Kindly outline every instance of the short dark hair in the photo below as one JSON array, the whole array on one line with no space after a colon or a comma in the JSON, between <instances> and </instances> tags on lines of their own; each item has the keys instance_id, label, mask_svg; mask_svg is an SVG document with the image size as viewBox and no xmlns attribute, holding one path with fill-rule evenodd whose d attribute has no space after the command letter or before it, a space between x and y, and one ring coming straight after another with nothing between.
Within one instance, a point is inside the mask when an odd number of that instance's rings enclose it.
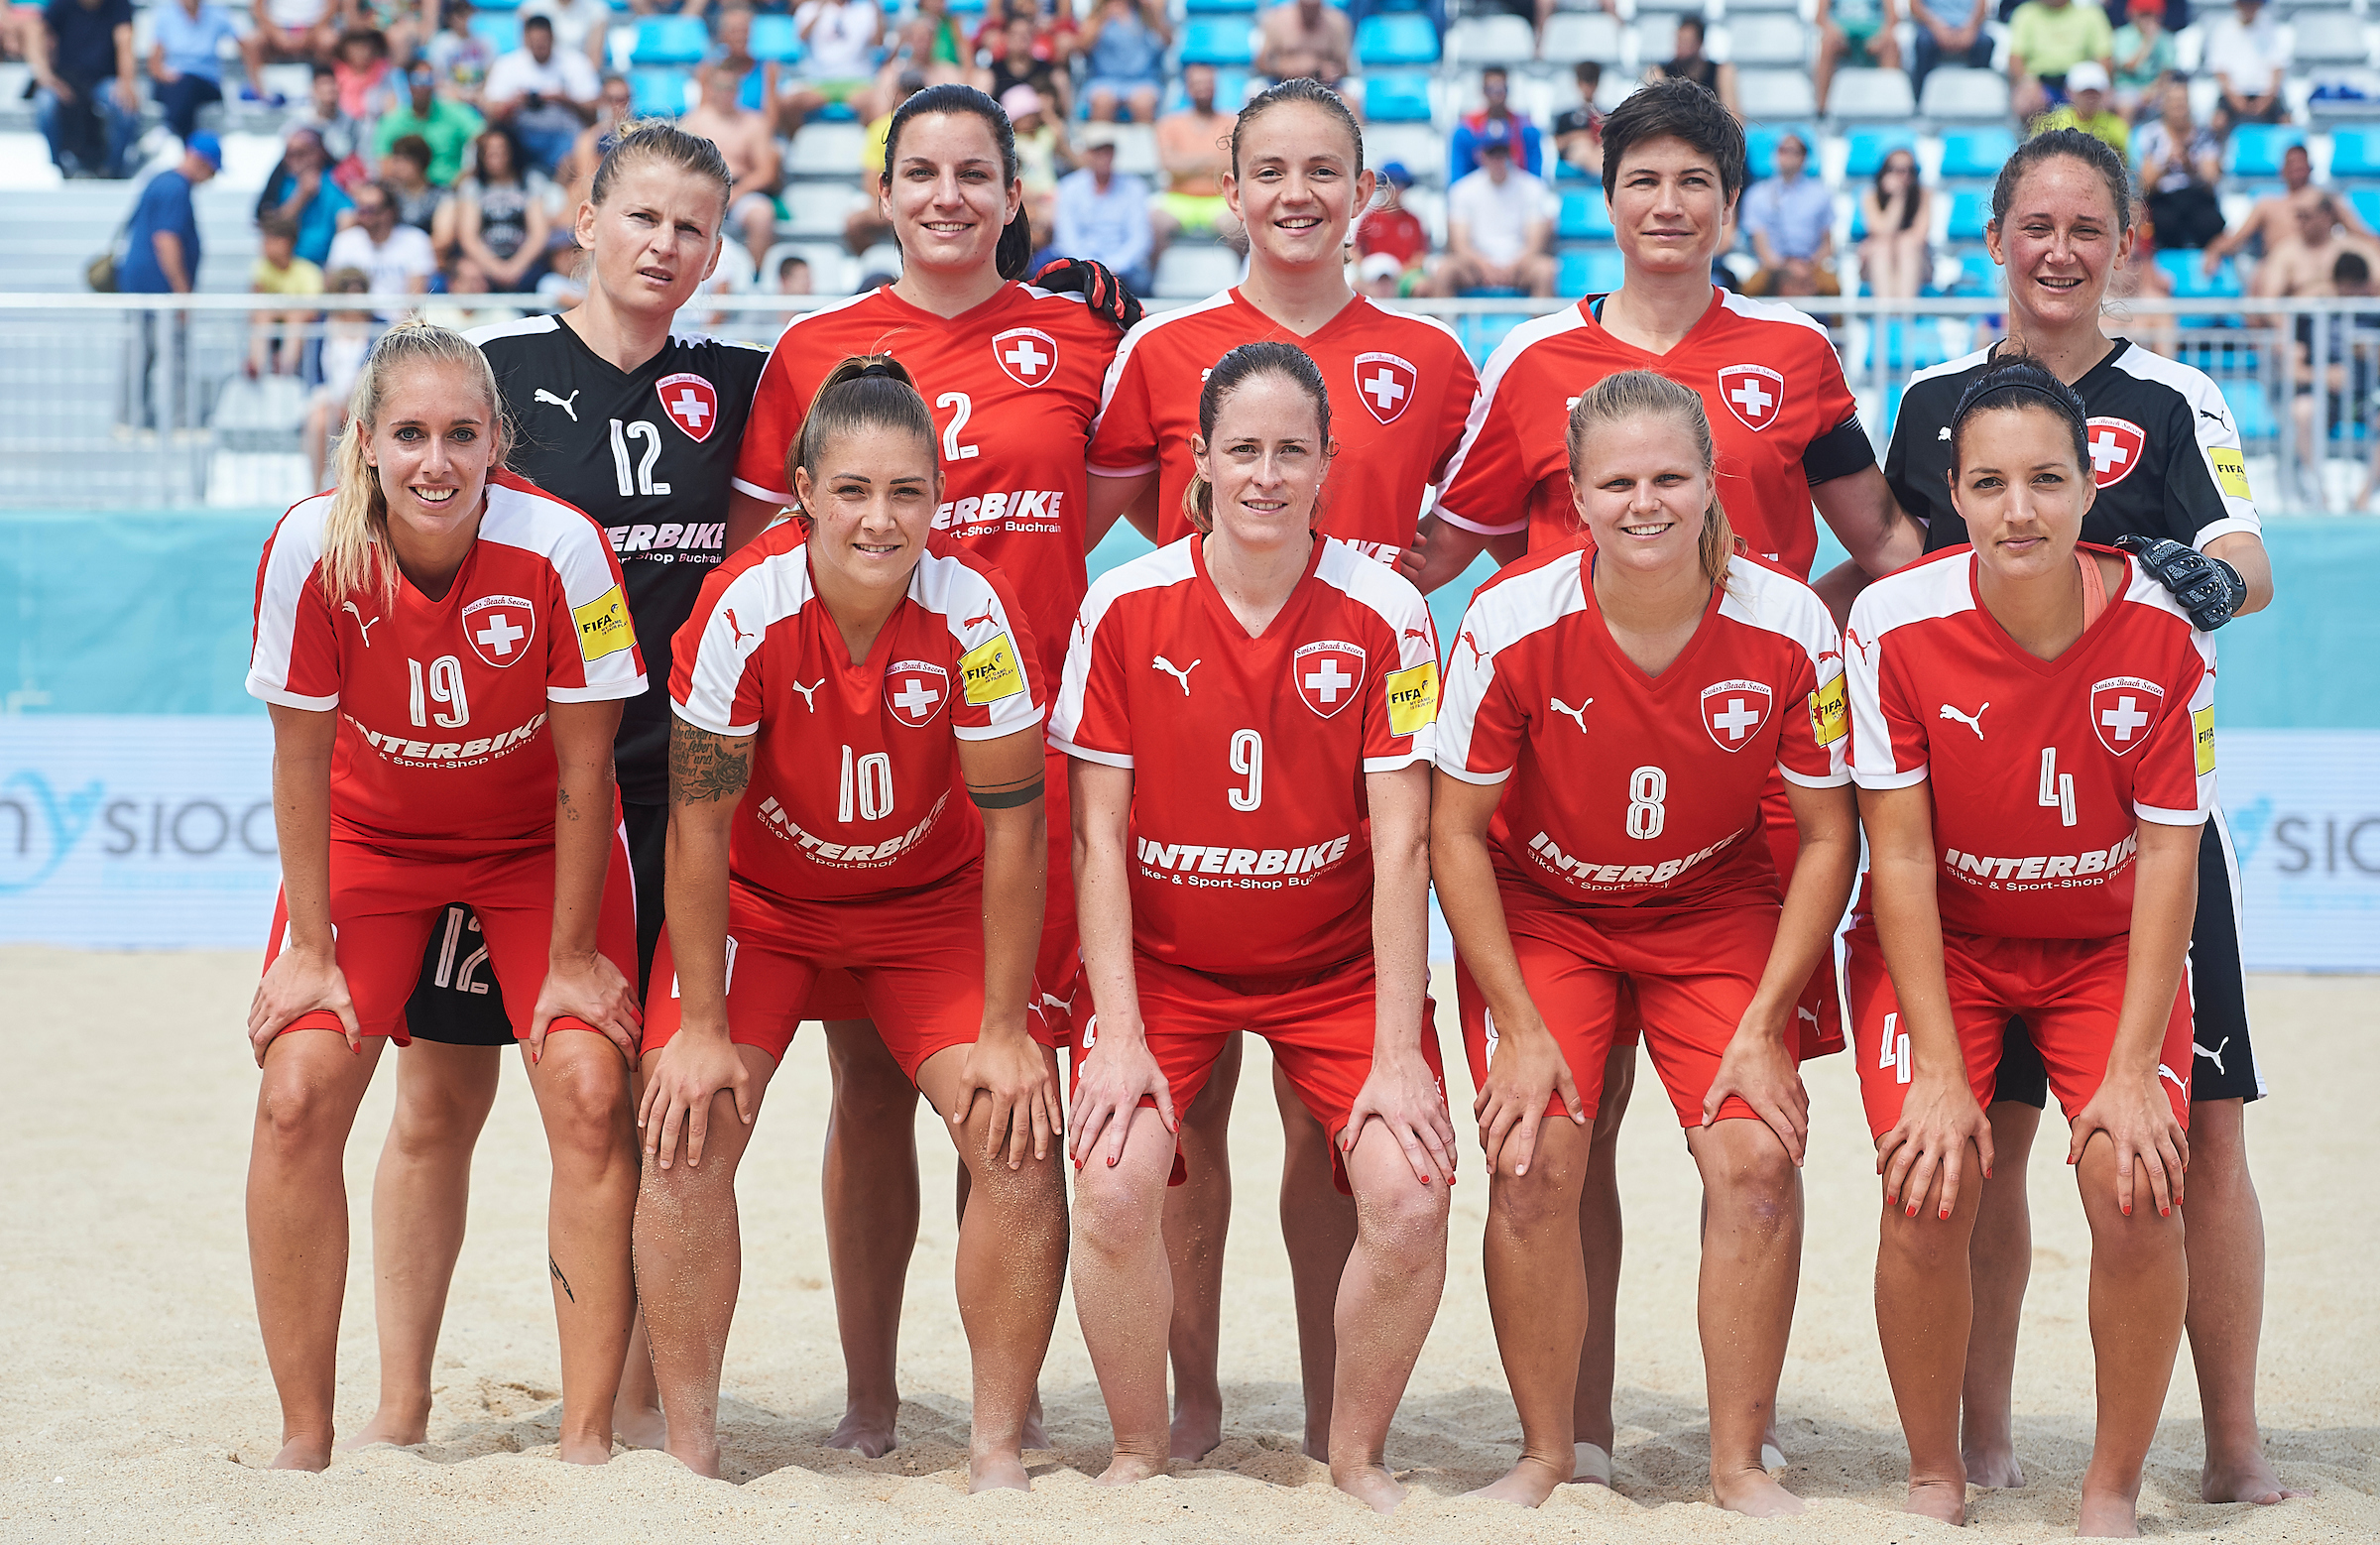
<instances>
[{"instance_id":1,"label":"short dark hair","mask_svg":"<svg viewBox=\"0 0 2380 1545\"><path fill-rule=\"evenodd\" d=\"M1499 64L1490 64L1482 69L1481 76L1483 83L1490 77L1509 81L1509 72L1507 67Z\"/></svg>"},{"instance_id":2,"label":"short dark hair","mask_svg":"<svg viewBox=\"0 0 2380 1545\"><path fill-rule=\"evenodd\" d=\"M2370 280L2370 268L2364 257L2352 251L2341 254L2333 264L2331 279L2338 283L2364 283Z\"/></svg>"},{"instance_id":3,"label":"short dark hair","mask_svg":"<svg viewBox=\"0 0 2380 1545\"><path fill-rule=\"evenodd\" d=\"M1603 71L1602 63L1592 60L1582 60L1574 67L1574 78L1579 82L1592 85L1600 84Z\"/></svg>"},{"instance_id":4,"label":"short dark hair","mask_svg":"<svg viewBox=\"0 0 2380 1545\"><path fill-rule=\"evenodd\" d=\"M524 34L533 28L541 28L549 33L552 31L552 23L549 17L541 13L535 13L522 20L522 30Z\"/></svg>"},{"instance_id":5,"label":"short dark hair","mask_svg":"<svg viewBox=\"0 0 2380 1545\"><path fill-rule=\"evenodd\" d=\"M408 134L399 137L390 144L387 156L413 161L425 170L433 159L431 151L425 139L417 134Z\"/></svg>"},{"instance_id":6,"label":"short dark hair","mask_svg":"<svg viewBox=\"0 0 2380 1545\"><path fill-rule=\"evenodd\" d=\"M1731 204L1745 185L1746 151L1742 125L1709 89L1691 80L1670 76L1637 89L1605 120L1603 180L1607 199L1615 192L1619 168L1634 145L1673 137L1716 162L1725 200Z\"/></svg>"},{"instance_id":7,"label":"short dark hair","mask_svg":"<svg viewBox=\"0 0 2380 1545\"><path fill-rule=\"evenodd\" d=\"M809 265L807 258L797 253L788 255L781 259L777 267L776 274L780 280L790 271L796 267L807 269Z\"/></svg>"},{"instance_id":8,"label":"short dark hair","mask_svg":"<svg viewBox=\"0 0 2380 1545\"><path fill-rule=\"evenodd\" d=\"M1708 27L1705 18L1699 14L1688 14L1680 17L1678 21L1679 28L1693 28L1698 41L1707 41Z\"/></svg>"}]
</instances>

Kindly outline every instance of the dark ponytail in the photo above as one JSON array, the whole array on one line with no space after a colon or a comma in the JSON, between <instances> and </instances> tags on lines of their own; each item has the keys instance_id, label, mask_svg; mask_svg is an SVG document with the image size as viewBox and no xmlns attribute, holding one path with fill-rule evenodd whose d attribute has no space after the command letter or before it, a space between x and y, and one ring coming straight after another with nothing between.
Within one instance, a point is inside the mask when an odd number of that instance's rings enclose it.
<instances>
[{"instance_id":1,"label":"dark ponytail","mask_svg":"<svg viewBox=\"0 0 2380 1545\"><path fill-rule=\"evenodd\" d=\"M1978 413L2035 408L2047 409L2063 419L2070 431L2077 465L2088 472L2086 407L2074 389L2005 341L1993 347L1985 368L1963 392L1952 418L1953 465L1951 475L1955 483L1963 457L1964 432L1970 418Z\"/></svg>"},{"instance_id":2,"label":"dark ponytail","mask_svg":"<svg viewBox=\"0 0 2380 1545\"><path fill-rule=\"evenodd\" d=\"M1020 166L1012 121L997 101L983 91L965 84L947 83L926 88L909 96L893 113L888 131L880 189L889 193L900 136L912 118L932 114L962 114L978 117L989 127L1002 159L1004 183L1012 186L1018 181ZM1032 253L1032 234L1023 200L1003 230L997 247L996 266L1004 281L1023 278Z\"/></svg>"},{"instance_id":3,"label":"dark ponytail","mask_svg":"<svg viewBox=\"0 0 2380 1545\"><path fill-rule=\"evenodd\" d=\"M1240 345L1223 356L1208 375L1199 397L1199 436L1212 454L1216 419L1223 402L1247 382L1259 375L1276 375L1292 383L1310 397L1317 415L1322 447L1329 445L1331 409L1327 386L1312 357L1295 345L1280 341L1258 341ZM1183 511L1190 525L1202 535L1213 531L1213 493L1206 475L1194 470L1183 496Z\"/></svg>"},{"instance_id":4,"label":"dark ponytail","mask_svg":"<svg viewBox=\"0 0 2380 1545\"><path fill-rule=\"evenodd\" d=\"M784 471L787 487L796 487L795 470L808 470L815 479L821 457L829 441L845 433L875 428L893 428L913 433L924 443L929 458L936 456L936 432L927 407L906 369L891 354L848 356L830 371L816 392L788 451Z\"/></svg>"}]
</instances>

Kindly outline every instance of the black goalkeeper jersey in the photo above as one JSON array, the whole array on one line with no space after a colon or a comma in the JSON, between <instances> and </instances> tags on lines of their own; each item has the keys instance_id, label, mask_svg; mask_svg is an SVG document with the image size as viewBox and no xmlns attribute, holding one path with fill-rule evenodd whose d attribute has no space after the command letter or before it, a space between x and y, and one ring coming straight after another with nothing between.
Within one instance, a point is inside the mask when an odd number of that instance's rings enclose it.
<instances>
[{"instance_id":1,"label":"black goalkeeper jersey","mask_svg":"<svg viewBox=\"0 0 2380 1545\"><path fill-rule=\"evenodd\" d=\"M554 316L539 316L469 332L490 362L515 432L508 466L542 490L572 504L604 526L626 580L627 597L648 671L648 691L625 704L615 752L622 798L640 804L665 804L671 638L690 613L704 578L723 560L730 485L753 398L768 354L765 348L701 335L673 334L660 352L634 372L621 372Z\"/></svg>"},{"instance_id":2,"label":"black goalkeeper jersey","mask_svg":"<svg viewBox=\"0 0 2380 1545\"><path fill-rule=\"evenodd\" d=\"M2212 380L2196 369L2119 339L2110 353L2073 384L2088 413L2086 439L2098 495L2082 528L2082 540L2107 545L2123 534L2167 538L2201 549L2223 534L2262 532L2245 474L2241 443L2227 406ZM1967 542L1969 535L1950 501L1951 421L1963 391L1987 367L1987 351L1979 351L1914 375L1901 402L1884 470L1900 508L1928 525L1927 552Z\"/></svg>"}]
</instances>

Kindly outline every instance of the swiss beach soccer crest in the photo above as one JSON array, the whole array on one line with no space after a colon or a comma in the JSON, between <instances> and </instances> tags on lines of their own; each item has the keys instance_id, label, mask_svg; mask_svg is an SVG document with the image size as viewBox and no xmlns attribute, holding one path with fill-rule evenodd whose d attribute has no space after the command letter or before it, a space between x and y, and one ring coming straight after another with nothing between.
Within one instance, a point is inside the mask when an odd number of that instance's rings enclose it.
<instances>
[{"instance_id":1,"label":"swiss beach soccer crest","mask_svg":"<svg viewBox=\"0 0 2380 1545\"><path fill-rule=\"evenodd\" d=\"M996 361L1010 379L1026 388L1036 388L1054 378L1059 346L1051 335L1032 327L1015 327L996 334L991 343Z\"/></svg>"},{"instance_id":2,"label":"swiss beach soccer crest","mask_svg":"<svg viewBox=\"0 0 2380 1545\"><path fill-rule=\"evenodd\" d=\"M1736 679L1717 682L1701 690L1700 715L1705 728L1719 747L1732 754L1751 742L1768 720L1774 697L1768 684L1749 680Z\"/></svg>"},{"instance_id":3,"label":"swiss beach soccer crest","mask_svg":"<svg viewBox=\"0 0 2380 1545\"><path fill-rule=\"evenodd\" d=\"M2125 479L2139 463L2145 448L2145 431L2130 420L2109 416L2098 416L2086 420L2086 442L2094 483L2100 490L2112 487Z\"/></svg>"},{"instance_id":4,"label":"swiss beach soccer crest","mask_svg":"<svg viewBox=\"0 0 2380 1545\"><path fill-rule=\"evenodd\" d=\"M1412 363L1398 355L1385 352L1366 352L1358 355L1353 363L1359 396L1372 416L1383 425L1394 423L1413 400L1418 386L1418 371Z\"/></svg>"},{"instance_id":5,"label":"swiss beach soccer crest","mask_svg":"<svg viewBox=\"0 0 2380 1545\"><path fill-rule=\"evenodd\" d=\"M495 595L472 600L463 609L462 621L466 639L478 657L491 666L503 668L526 656L535 639L536 616L535 607L527 599L508 595Z\"/></svg>"},{"instance_id":6,"label":"swiss beach soccer crest","mask_svg":"<svg viewBox=\"0 0 2380 1545\"><path fill-rule=\"evenodd\" d=\"M1785 381L1779 371L1757 364L1739 364L1720 370L1717 378L1723 400L1736 418L1755 431L1764 430L1780 417L1785 396Z\"/></svg>"},{"instance_id":7,"label":"swiss beach soccer crest","mask_svg":"<svg viewBox=\"0 0 2380 1545\"><path fill-rule=\"evenodd\" d=\"M1298 647L1292 658L1292 678L1295 689L1303 701L1322 718L1330 718L1356 699L1362 689L1366 670L1366 653L1362 647L1347 641L1321 641Z\"/></svg>"},{"instance_id":8,"label":"swiss beach soccer crest","mask_svg":"<svg viewBox=\"0 0 2380 1545\"><path fill-rule=\"evenodd\" d=\"M656 393L665 413L690 438L699 443L707 439L718 419L718 401L716 389L705 377L691 373L673 373L656 382Z\"/></svg>"},{"instance_id":9,"label":"swiss beach soccer crest","mask_svg":"<svg viewBox=\"0 0 2380 1545\"><path fill-rule=\"evenodd\" d=\"M884 680L885 702L902 725L914 727L927 725L940 713L949 696L949 674L942 665L924 661L909 659L897 661L887 670Z\"/></svg>"},{"instance_id":10,"label":"swiss beach soccer crest","mask_svg":"<svg viewBox=\"0 0 2380 1545\"><path fill-rule=\"evenodd\" d=\"M2092 685L2090 700L2092 727L2103 747L2121 759L2144 742L2162 707L2163 688L2143 678L2120 676L2102 679Z\"/></svg>"}]
</instances>

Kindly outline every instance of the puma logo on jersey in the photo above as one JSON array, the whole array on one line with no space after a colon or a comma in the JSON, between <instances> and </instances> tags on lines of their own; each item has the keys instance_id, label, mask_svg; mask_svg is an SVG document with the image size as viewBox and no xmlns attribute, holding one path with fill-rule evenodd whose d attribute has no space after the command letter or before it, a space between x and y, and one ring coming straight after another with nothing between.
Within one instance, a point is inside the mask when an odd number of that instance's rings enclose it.
<instances>
[{"instance_id":1,"label":"puma logo on jersey","mask_svg":"<svg viewBox=\"0 0 2380 1545\"><path fill-rule=\"evenodd\" d=\"M742 630L733 609L729 608L724 611L724 616L730 624L735 643L740 647L749 639L757 642L758 636L749 634Z\"/></svg>"},{"instance_id":2,"label":"puma logo on jersey","mask_svg":"<svg viewBox=\"0 0 2380 1545\"><path fill-rule=\"evenodd\" d=\"M368 622L364 620L360 610L353 601L342 601L342 609L355 617L358 623L359 632L367 649L370 647L369 632L370 627L378 624L382 619L376 616Z\"/></svg>"},{"instance_id":3,"label":"puma logo on jersey","mask_svg":"<svg viewBox=\"0 0 2380 1545\"><path fill-rule=\"evenodd\" d=\"M1583 710L1595 701L1592 697L1588 697L1578 706L1574 708L1564 703L1558 698L1549 698L1550 709L1572 718L1584 735L1588 731L1584 721Z\"/></svg>"},{"instance_id":4,"label":"puma logo on jersey","mask_svg":"<svg viewBox=\"0 0 2380 1545\"><path fill-rule=\"evenodd\" d=\"M1408 640L1428 640L1428 634L1422 630L1413 628L1407 628L1402 631L1402 638Z\"/></svg>"},{"instance_id":5,"label":"puma logo on jersey","mask_svg":"<svg viewBox=\"0 0 2380 1545\"><path fill-rule=\"evenodd\" d=\"M1459 637L1459 643L1470 646L1475 657L1475 669L1483 667L1485 655L1479 645L1475 635L1472 631L1466 630Z\"/></svg>"},{"instance_id":6,"label":"puma logo on jersey","mask_svg":"<svg viewBox=\"0 0 2380 1545\"><path fill-rule=\"evenodd\" d=\"M981 625L993 624L998 620L996 614L988 611L984 614L965 620L961 625L962 629L971 629Z\"/></svg>"},{"instance_id":7,"label":"puma logo on jersey","mask_svg":"<svg viewBox=\"0 0 2380 1545\"><path fill-rule=\"evenodd\" d=\"M1796 1011L1798 1019L1805 1019L1815 1026L1819 1023L1819 1017L1815 1011L1805 1007L1797 1006Z\"/></svg>"},{"instance_id":8,"label":"puma logo on jersey","mask_svg":"<svg viewBox=\"0 0 2380 1545\"><path fill-rule=\"evenodd\" d=\"M1971 729L1980 743L1985 738L1979 723L1980 715L1989 708L1989 702L1984 702L1971 716L1947 703L1941 704L1939 717L1943 720L1960 722Z\"/></svg>"},{"instance_id":9,"label":"puma logo on jersey","mask_svg":"<svg viewBox=\"0 0 2380 1545\"><path fill-rule=\"evenodd\" d=\"M2207 1059L2215 1065L2219 1074L2228 1074L2222 1058L2222 1053L2230 1037L2226 1037L2211 1050L2194 1042L2194 1050L2197 1056Z\"/></svg>"},{"instance_id":10,"label":"puma logo on jersey","mask_svg":"<svg viewBox=\"0 0 2380 1545\"><path fill-rule=\"evenodd\" d=\"M1938 437L1938 442L1950 442L1953 437L1951 428L1946 425L1939 428Z\"/></svg>"},{"instance_id":11,"label":"puma logo on jersey","mask_svg":"<svg viewBox=\"0 0 2380 1545\"><path fill-rule=\"evenodd\" d=\"M1177 678L1187 699L1190 694L1189 673L1202 663L1202 659L1194 659L1189 667L1177 667L1163 656L1153 656L1152 667L1166 672Z\"/></svg>"},{"instance_id":12,"label":"puma logo on jersey","mask_svg":"<svg viewBox=\"0 0 2380 1545\"><path fill-rule=\"evenodd\" d=\"M2199 416L2214 421L2219 425L2227 429L2229 425L2226 417L2220 412L2203 409L2198 410Z\"/></svg>"},{"instance_id":13,"label":"puma logo on jersey","mask_svg":"<svg viewBox=\"0 0 2380 1545\"><path fill-rule=\"evenodd\" d=\"M574 405L574 400L584 389L575 389L567 399L558 397L543 389L536 389L532 396L535 402L548 404L560 408L569 416L573 422L577 422Z\"/></svg>"},{"instance_id":14,"label":"puma logo on jersey","mask_svg":"<svg viewBox=\"0 0 2380 1545\"><path fill-rule=\"evenodd\" d=\"M2158 1077L2173 1081L2186 1097L2189 1093L2189 1081L2177 1073L2168 1065L2161 1062L2157 1068Z\"/></svg>"},{"instance_id":15,"label":"puma logo on jersey","mask_svg":"<svg viewBox=\"0 0 2380 1545\"><path fill-rule=\"evenodd\" d=\"M814 695L819 686L823 684L823 677L819 682L805 685L795 680L789 683L792 689L802 694L811 712L815 712L816 708Z\"/></svg>"}]
</instances>

